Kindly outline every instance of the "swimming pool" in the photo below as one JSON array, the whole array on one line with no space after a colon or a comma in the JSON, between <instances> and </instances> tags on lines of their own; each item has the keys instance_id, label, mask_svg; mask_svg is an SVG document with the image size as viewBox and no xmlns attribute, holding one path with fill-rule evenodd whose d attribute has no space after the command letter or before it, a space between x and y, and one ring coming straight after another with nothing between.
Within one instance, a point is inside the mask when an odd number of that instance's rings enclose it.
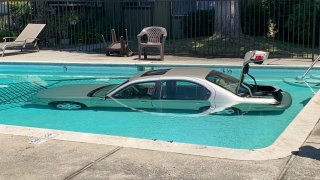
<instances>
[{"instance_id":1,"label":"swimming pool","mask_svg":"<svg viewBox=\"0 0 320 180\"><path fill-rule=\"evenodd\" d=\"M293 86L283 82L283 78L291 78L302 74L306 69L300 69L252 68L250 71L256 78L260 84L273 84L291 93L293 100L292 106L282 114L258 113L233 116L211 115L202 116L194 113L177 111L165 112L136 111L128 109L106 109L100 108L75 111L66 111L58 110L25 104L25 100L32 93L42 88L31 86L29 82L36 81L47 85L58 86L63 84L100 83L121 82L125 80L124 77L129 77L137 73L142 69L135 66L120 67L122 66L96 66L66 65L22 65L2 64L0 67L0 91L2 94L0 108L1 113L0 124L33 127L100 134L166 141L180 142L185 143L241 149L256 149L270 146L279 136L309 100L316 90L305 87L297 86ZM240 73L240 68L232 67L211 67L217 70L222 71L238 78Z\"/></svg>"}]
</instances>

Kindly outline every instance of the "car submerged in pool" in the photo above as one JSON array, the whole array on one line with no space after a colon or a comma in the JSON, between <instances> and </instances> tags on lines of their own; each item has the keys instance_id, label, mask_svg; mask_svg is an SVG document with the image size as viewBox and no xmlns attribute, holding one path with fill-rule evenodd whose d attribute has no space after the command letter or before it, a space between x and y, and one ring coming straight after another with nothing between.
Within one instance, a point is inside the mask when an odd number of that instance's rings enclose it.
<instances>
[{"instance_id":1,"label":"car submerged in pool","mask_svg":"<svg viewBox=\"0 0 320 180\"><path fill-rule=\"evenodd\" d=\"M204 68L178 68L151 70L140 74L133 77L121 84L80 84L66 85L42 90L33 96L30 100L32 104L45 105L50 105L56 108L66 110L73 110L91 107L124 107L134 109L163 109L186 110L195 110L203 112L212 113L235 114L235 113L255 111L283 111L291 106L291 98L290 94L274 86L262 85L257 85L254 77L249 74L249 62L260 64L268 57L268 53L257 51L251 51L246 54L240 79L235 78L231 76L215 70ZM246 74L254 80L254 84L245 83L244 81Z\"/></svg>"}]
</instances>

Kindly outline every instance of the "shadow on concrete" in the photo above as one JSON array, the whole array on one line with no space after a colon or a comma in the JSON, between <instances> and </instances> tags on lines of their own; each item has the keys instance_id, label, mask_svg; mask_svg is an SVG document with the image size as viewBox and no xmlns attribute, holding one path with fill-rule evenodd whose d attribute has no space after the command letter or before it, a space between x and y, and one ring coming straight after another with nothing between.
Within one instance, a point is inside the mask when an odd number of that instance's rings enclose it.
<instances>
[{"instance_id":1,"label":"shadow on concrete","mask_svg":"<svg viewBox=\"0 0 320 180\"><path fill-rule=\"evenodd\" d=\"M299 151L293 151L292 154L297 156L304 157L317 160L320 160L320 149L315 148L315 147L307 145L308 146L303 146L299 148Z\"/></svg>"},{"instance_id":2,"label":"shadow on concrete","mask_svg":"<svg viewBox=\"0 0 320 180\"><path fill-rule=\"evenodd\" d=\"M144 59L143 54L140 60L138 57L136 57L132 60L143 61L147 61L145 62L150 61L161 61L159 62L164 61L160 59L160 57L156 58L158 57L149 57L146 59ZM137 55L139 54L134 54ZM155 56L157 55L152 55Z\"/></svg>"},{"instance_id":3,"label":"shadow on concrete","mask_svg":"<svg viewBox=\"0 0 320 180\"><path fill-rule=\"evenodd\" d=\"M33 50L26 50L22 51L18 50L11 50L9 51L5 51L4 57L13 56L25 54L37 53L39 51Z\"/></svg>"}]
</instances>

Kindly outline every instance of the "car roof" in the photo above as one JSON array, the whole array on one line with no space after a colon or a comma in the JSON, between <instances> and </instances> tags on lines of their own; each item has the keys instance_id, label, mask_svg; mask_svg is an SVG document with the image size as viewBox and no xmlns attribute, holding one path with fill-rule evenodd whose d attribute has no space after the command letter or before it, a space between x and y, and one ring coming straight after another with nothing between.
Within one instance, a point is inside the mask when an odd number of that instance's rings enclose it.
<instances>
[{"instance_id":1,"label":"car roof","mask_svg":"<svg viewBox=\"0 0 320 180\"><path fill-rule=\"evenodd\" d=\"M152 70L144 72L135 76L130 79L130 81L139 80L144 80L156 78L161 78L165 77L168 78L173 77L171 78L179 77L184 76L182 77L198 78L205 79L208 74L212 71L212 69L204 68L174 68L170 69L164 69Z\"/></svg>"}]
</instances>

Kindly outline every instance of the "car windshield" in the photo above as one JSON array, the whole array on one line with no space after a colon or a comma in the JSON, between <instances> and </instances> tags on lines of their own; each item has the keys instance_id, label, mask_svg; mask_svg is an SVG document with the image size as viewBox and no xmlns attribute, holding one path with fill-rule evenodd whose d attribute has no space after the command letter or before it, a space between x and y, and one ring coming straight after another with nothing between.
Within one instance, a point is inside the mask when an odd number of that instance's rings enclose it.
<instances>
[{"instance_id":1,"label":"car windshield","mask_svg":"<svg viewBox=\"0 0 320 180\"><path fill-rule=\"evenodd\" d=\"M128 82L128 80L126 81L121 84L110 84L99 88L92 91L87 95L90 97L105 97L107 93L108 93L120 86Z\"/></svg>"},{"instance_id":2,"label":"car windshield","mask_svg":"<svg viewBox=\"0 0 320 180\"><path fill-rule=\"evenodd\" d=\"M159 70L154 70L148 71L141 75L141 77L146 76L162 75L163 75L169 71L169 69L157 69Z\"/></svg>"},{"instance_id":3,"label":"car windshield","mask_svg":"<svg viewBox=\"0 0 320 180\"><path fill-rule=\"evenodd\" d=\"M213 70L207 75L206 79L211 82L224 88L230 91L235 94L236 94L237 84L238 86L239 80L229 75L225 74L224 73Z\"/></svg>"}]
</instances>

